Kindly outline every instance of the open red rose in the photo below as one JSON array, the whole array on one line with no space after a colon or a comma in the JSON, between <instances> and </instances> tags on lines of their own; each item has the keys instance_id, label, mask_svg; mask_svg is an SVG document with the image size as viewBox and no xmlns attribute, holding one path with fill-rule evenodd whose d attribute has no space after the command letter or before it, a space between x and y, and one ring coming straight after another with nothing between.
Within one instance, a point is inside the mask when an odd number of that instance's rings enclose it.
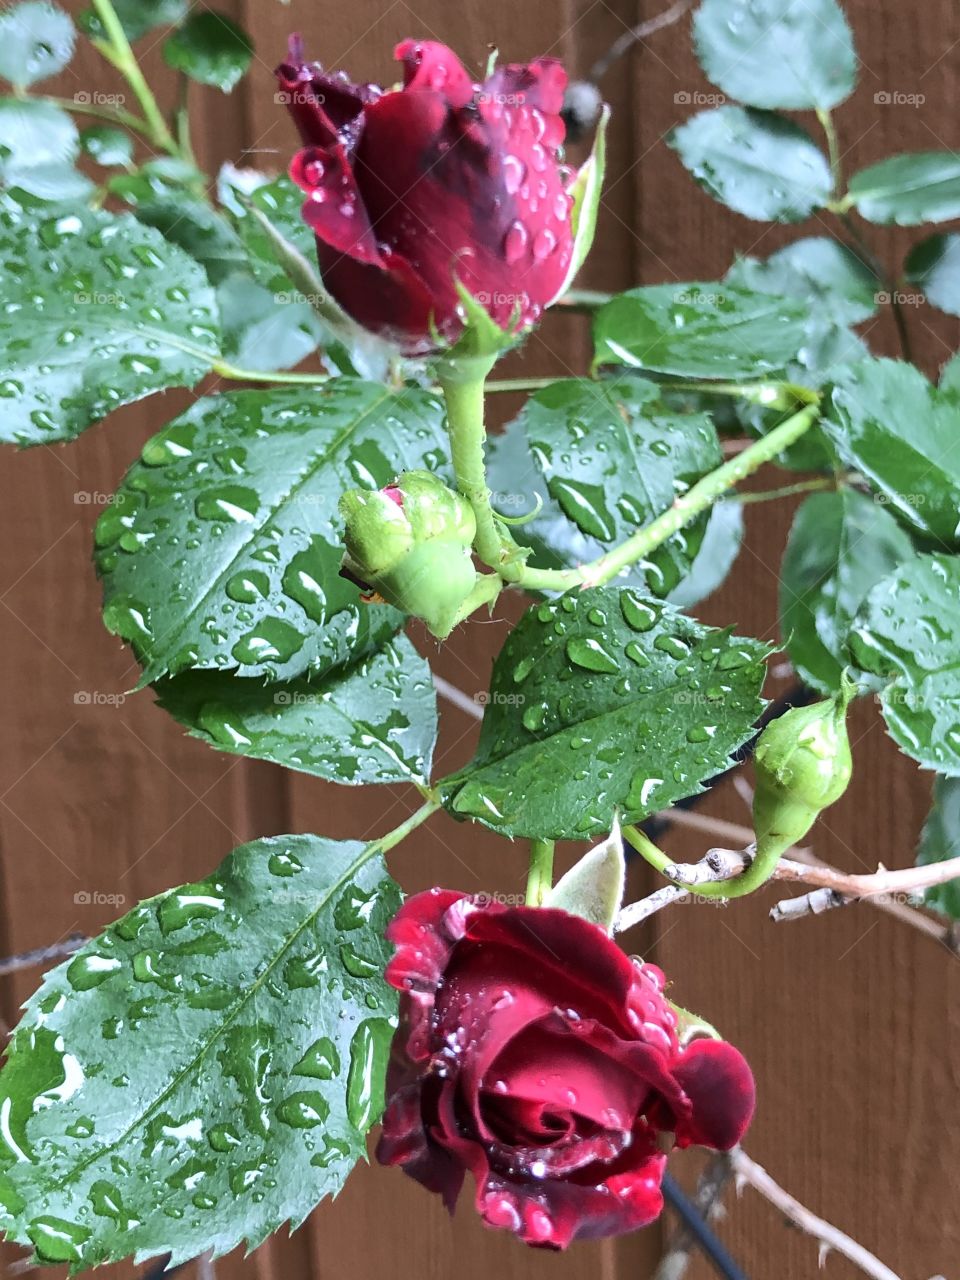
<instances>
[{"instance_id":1,"label":"open red rose","mask_svg":"<svg viewBox=\"0 0 960 1280\"><path fill-rule=\"evenodd\" d=\"M454 1207L467 1169L475 1176L477 1209L488 1225L511 1230L530 1245L564 1248L572 1241L620 1234L651 1223L662 1209L661 1181L669 1145L699 1144L727 1150L740 1140L752 1116L755 1094L751 1072L741 1053L725 1042L701 1039L681 1048L675 1013L662 994L663 974L653 966L631 962L601 928L558 909L477 905L460 893L436 890L408 899L387 930L397 949L386 977L401 993L401 1021L393 1046L378 1160L401 1168Z\"/></svg>"},{"instance_id":2,"label":"open red rose","mask_svg":"<svg viewBox=\"0 0 960 1280\"><path fill-rule=\"evenodd\" d=\"M553 58L499 68L481 85L475 85L455 54L441 43L406 40L395 51L404 68L403 89L385 92L375 85L353 85L345 75L327 75L317 63L304 63L299 37L291 38L289 59L276 70L282 93L306 146L293 161L290 175L309 195L302 214L316 234L320 267L328 290L356 321L413 353L434 349L437 337L453 341L462 328L455 283L458 279L502 328L532 323L564 287L572 257L571 198L556 154L565 134L560 114L567 77Z\"/></svg>"}]
</instances>

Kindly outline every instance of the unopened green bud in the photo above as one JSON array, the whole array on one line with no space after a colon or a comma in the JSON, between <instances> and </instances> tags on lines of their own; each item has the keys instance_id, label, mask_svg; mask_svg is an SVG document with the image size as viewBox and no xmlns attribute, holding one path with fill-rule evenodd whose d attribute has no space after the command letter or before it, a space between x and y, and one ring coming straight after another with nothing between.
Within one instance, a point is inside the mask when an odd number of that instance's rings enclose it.
<instances>
[{"instance_id":1,"label":"unopened green bud","mask_svg":"<svg viewBox=\"0 0 960 1280\"><path fill-rule=\"evenodd\" d=\"M443 639L455 624L460 610L478 581L470 550L476 530L474 513L465 499L428 471L413 471L402 474L394 484L378 491L353 490L342 495L339 508L344 521L345 569L387 602L424 621L433 634Z\"/></svg>"},{"instance_id":2,"label":"unopened green bud","mask_svg":"<svg viewBox=\"0 0 960 1280\"><path fill-rule=\"evenodd\" d=\"M807 706L794 708L770 723L761 734L754 754L756 781L753 811L758 853L776 847L782 852L805 836L821 811L834 803L845 791L852 775L852 760L846 725L847 707L856 690L855 684L844 677L842 689L833 698Z\"/></svg>"}]
</instances>

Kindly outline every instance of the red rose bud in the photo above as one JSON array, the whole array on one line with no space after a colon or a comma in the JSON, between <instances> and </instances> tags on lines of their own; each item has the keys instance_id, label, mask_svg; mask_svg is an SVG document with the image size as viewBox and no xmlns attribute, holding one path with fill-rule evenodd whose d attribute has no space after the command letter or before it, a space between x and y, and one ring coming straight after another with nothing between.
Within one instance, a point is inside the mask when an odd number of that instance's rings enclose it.
<instances>
[{"instance_id":1,"label":"red rose bud","mask_svg":"<svg viewBox=\"0 0 960 1280\"><path fill-rule=\"evenodd\" d=\"M385 976L401 993L400 1018L387 1079L387 1103L377 1155L382 1164L398 1165L453 1208L468 1170L474 1176L476 1209L488 1225L511 1230L530 1245L564 1249L571 1241L617 1235L651 1223L662 1210L661 1180L670 1143L729 1149L740 1140L753 1114L755 1095L752 1073L739 1051L723 1041L703 1038L681 1046L676 1014L664 996L661 970L629 960L600 927L560 909L474 905L463 893L435 890L408 899L386 931L397 949Z\"/></svg>"},{"instance_id":2,"label":"red rose bud","mask_svg":"<svg viewBox=\"0 0 960 1280\"><path fill-rule=\"evenodd\" d=\"M567 77L559 62L549 58L497 68L481 86L474 83L454 53L441 43L403 41L395 54L403 64L403 87L392 92L324 72L318 63L304 63L298 38L293 38L288 60L277 69L282 101L288 105L306 147L294 158L290 174L308 195L302 214L316 234L320 269L331 294L357 322L411 353L423 353L456 339L464 325L455 282L476 298L501 329L531 324L565 287L574 252L568 173L557 160L565 129L560 117Z\"/></svg>"}]
</instances>

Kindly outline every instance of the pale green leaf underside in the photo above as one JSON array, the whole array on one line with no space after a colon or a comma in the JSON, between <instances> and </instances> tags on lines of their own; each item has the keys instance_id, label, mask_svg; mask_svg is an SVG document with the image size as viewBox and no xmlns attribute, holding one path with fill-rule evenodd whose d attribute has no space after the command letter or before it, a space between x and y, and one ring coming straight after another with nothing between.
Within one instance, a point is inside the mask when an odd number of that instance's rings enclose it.
<instances>
[{"instance_id":1,"label":"pale green leaf underside","mask_svg":"<svg viewBox=\"0 0 960 1280\"><path fill-rule=\"evenodd\" d=\"M829 109L845 99L853 90L858 62L849 25L837 0L704 0L694 18L694 40L697 56L708 77L729 96L755 107L789 109Z\"/></svg>"},{"instance_id":2,"label":"pale green leaf underside","mask_svg":"<svg viewBox=\"0 0 960 1280\"><path fill-rule=\"evenodd\" d=\"M710 195L746 217L764 221L796 222L805 218L829 200L833 183L828 161L809 135L795 123L773 113L733 106L724 106L697 114L673 131L668 141L690 173Z\"/></svg>"}]
</instances>

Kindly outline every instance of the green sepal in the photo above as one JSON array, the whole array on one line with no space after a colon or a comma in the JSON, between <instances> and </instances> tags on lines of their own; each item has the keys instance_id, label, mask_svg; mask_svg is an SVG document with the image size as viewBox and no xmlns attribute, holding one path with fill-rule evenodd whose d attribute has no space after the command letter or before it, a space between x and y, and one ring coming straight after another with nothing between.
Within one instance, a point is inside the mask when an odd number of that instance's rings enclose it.
<instances>
[{"instance_id":1,"label":"green sepal","mask_svg":"<svg viewBox=\"0 0 960 1280\"><path fill-rule=\"evenodd\" d=\"M340 512L344 520L345 569L387 602L424 621L433 634L444 639L459 619L461 610L477 583L477 573L470 554L477 523L468 502L428 471L410 471L399 477L395 485L379 491L350 490L340 499Z\"/></svg>"},{"instance_id":2,"label":"green sepal","mask_svg":"<svg viewBox=\"0 0 960 1280\"><path fill-rule=\"evenodd\" d=\"M615 817L612 829L608 838L588 851L553 887L543 905L547 907L561 909L590 921L612 935L623 897L626 870L619 819Z\"/></svg>"},{"instance_id":3,"label":"green sepal","mask_svg":"<svg viewBox=\"0 0 960 1280\"><path fill-rule=\"evenodd\" d=\"M611 113L609 105L604 104L597 126L591 153L579 170L568 191L574 201L571 211L571 227L574 238L573 250L569 270L561 288L552 302L555 302L567 292L585 261L594 241L606 163L606 135Z\"/></svg>"}]
</instances>

